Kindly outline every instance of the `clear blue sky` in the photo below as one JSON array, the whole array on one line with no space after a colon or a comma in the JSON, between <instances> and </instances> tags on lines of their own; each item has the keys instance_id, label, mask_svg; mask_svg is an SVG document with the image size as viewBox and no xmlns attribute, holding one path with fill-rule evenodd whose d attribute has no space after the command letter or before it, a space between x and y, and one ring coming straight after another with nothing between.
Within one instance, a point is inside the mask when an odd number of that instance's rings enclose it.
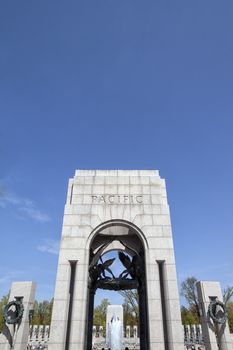
<instances>
[{"instance_id":1,"label":"clear blue sky","mask_svg":"<svg viewBox=\"0 0 233 350\"><path fill-rule=\"evenodd\" d=\"M68 178L73 176L76 168L86 169L159 169L161 176L166 179L171 210L178 275L179 280L191 275L201 279L220 280L223 286L233 285L233 183L233 14L233 2L210 0L143 1L133 0L92 0L88 1L32 0L11 1L5 0L0 3L0 182L4 195L0 203L0 224L1 240L0 263L0 296L7 292L13 280L34 280L38 282L37 297L41 299L53 297L57 260L56 250L60 235Z\"/></svg>"}]
</instances>

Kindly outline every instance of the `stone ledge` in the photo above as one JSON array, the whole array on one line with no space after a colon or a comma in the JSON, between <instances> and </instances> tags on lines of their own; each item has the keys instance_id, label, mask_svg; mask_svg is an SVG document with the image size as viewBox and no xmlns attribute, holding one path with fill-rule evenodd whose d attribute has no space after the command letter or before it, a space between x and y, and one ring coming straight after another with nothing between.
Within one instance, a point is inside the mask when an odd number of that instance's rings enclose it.
<instances>
[{"instance_id":1,"label":"stone ledge","mask_svg":"<svg viewBox=\"0 0 233 350\"><path fill-rule=\"evenodd\" d=\"M75 172L75 176L140 176L159 176L159 171L157 170L81 170L77 169Z\"/></svg>"}]
</instances>

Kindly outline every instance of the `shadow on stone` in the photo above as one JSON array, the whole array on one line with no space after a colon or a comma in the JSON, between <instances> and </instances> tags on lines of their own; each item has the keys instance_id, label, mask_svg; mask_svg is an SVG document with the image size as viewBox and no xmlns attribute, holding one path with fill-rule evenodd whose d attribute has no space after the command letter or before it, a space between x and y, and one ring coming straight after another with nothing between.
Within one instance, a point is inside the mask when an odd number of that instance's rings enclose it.
<instances>
[{"instance_id":1,"label":"shadow on stone","mask_svg":"<svg viewBox=\"0 0 233 350\"><path fill-rule=\"evenodd\" d=\"M2 335L4 335L8 341L11 348L13 345L13 339L10 331L8 326L5 324L2 331Z\"/></svg>"}]
</instances>

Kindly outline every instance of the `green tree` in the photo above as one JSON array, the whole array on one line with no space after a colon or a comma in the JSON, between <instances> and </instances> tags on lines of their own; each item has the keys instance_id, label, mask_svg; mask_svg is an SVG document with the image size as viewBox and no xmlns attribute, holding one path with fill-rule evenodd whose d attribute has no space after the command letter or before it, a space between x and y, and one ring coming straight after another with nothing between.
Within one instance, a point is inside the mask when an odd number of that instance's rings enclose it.
<instances>
[{"instance_id":1,"label":"green tree","mask_svg":"<svg viewBox=\"0 0 233 350\"><path fill-rule=\"evenodd\" d=\"M53 304L53 299L50 301L45 300L40 302L36 301L35 300L34 307L34 312L32 322L33 325L50 325L51 321L52 310Z\"/></svg>"},{"instance_id":2,"label":"green tree","mask_svg":"<svg viewBox=\"0 0 233 350\"><path fill-rule=\"evenodd\" d=\"M103 326L105 331L106 327L106 322L107 306L111 304L110 303L108 299L104 298L101 302L100 305L96 306L94 310L93 321L93 325L98 326L96 327Z\"/></svg>"},{"instance_id":3,"label":"green tree","mask_svg":"<svg viewBox=\"0 0 233 350\"><path fill-rule=\"evenodd\" d=\"M191 324L198 324L199 322L199 318L198 318L194 308L192 307L190 307L186 308L185 306L181 306L181 312L182 324L186 325Z\"/></svg>"},{"instance_id":4,"label":"green tree","mask_svg":"<svg viewBox=\"0 0 233 350\"><path fill-rule=\"evenodd\" d=\"M0 332L2 331L5 321L4 322L3 311L4 306L8 303L9 294L7 295L2 297L0 301Z\"/></svg>"},{"instance_id":5,"label":"green tree","mask_svg":"<svg viewBox=\"0 0 233 350\"><path fill-rule=\"evenodd\" d=\"M230 331L230 333L233 333L233 302L229 302L228 301L227 306L228 320Z\"/></svg>"},{"instance_id":6,"label":"green tree","mask_svg":"<svg viewBox=\"0 0 233 350\"><path fill-rule=\"evenodd\" d=\"M233 334L233 302L230 301L233 295L233 287L228 286L224 288L223 295L223 300L226 305L227 308L228 322L231 334L232 332Z\"/></svg>"}]
</instances>

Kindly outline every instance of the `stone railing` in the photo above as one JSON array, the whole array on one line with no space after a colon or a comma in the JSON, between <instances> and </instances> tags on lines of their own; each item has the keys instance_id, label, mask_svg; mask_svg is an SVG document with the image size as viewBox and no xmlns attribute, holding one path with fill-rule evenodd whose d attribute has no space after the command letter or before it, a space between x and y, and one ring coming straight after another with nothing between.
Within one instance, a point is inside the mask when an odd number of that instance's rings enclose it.
<instances>
[{"instance_id":1,"label":"stone railing","mask_svg":"<svg viewBox=\"0 0 233 350\"><path fill-rule=\"evenodd\" d=\"M137 338L138 336L138 328L135 324L135 326L126 326L124 330L124 337L127 338ZM104 327L102 326L95 326L94 324L93 329L93 337L95 338L99 338L104 337Z\"/></svg>"},{"instance_id":2,"label":"stone railing","mask_svg":"<svg viewBox=\"0 0 233 350\"><path fill-rule=\"evenodd\" d=\"M50 328L50 326L49 325L43 326L45 325L33 325L35 326L30 326L30 328L28 340L28 345L29 349L39 349L37 350L47 349L47 345L49 340Z\"/></svg>"},{"instance_id":3,"label":"stone railing","mask_svg":"<svg viewBox=\"0 0 233 350\"><path fill-rule=\"evenodd\" d=\"M28 343L29 349L37 350L47 349L49 338L50 330L50 326L34 325L35 326L30 326L30 330L28 339ZM191 349L195 345L199 345L203 346L202 330L200 325L183 325L184 333L184 343L186 347ZM126 326L124 330L124 345L134 345L135 350L139 344L138 331L138 326ZM105 341L104 332L104 326L93 326L93 343L97 343L99 346L102 345L104 346Z\"/></svg>"},{"instance_id":4,"label":"stone railing","mask_svg":"<svg viewBox=\"0 0 233 350\"><path fill-rule=\"evenodd\" d=\"M203 349L204 345L202 333L202 329L200 324L195 324L197 325L183 325L184 333L184 343L187 349Z\"/></svg>"}]
</instances>

